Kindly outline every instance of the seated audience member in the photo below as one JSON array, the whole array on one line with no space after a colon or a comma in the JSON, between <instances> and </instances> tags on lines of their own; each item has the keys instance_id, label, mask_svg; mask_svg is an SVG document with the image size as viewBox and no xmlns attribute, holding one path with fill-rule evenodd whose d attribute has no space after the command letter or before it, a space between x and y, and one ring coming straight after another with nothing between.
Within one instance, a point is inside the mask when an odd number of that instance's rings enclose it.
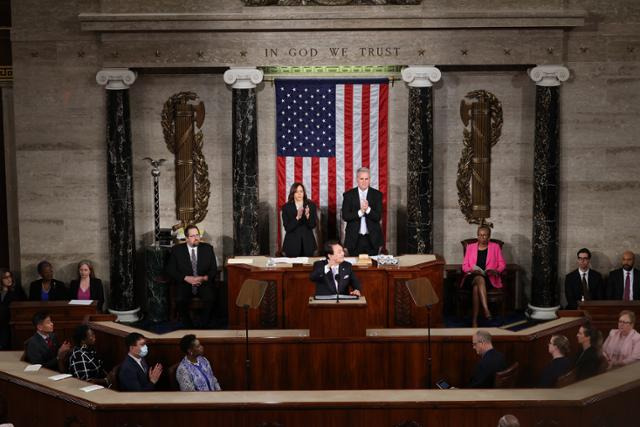
<instances>
[{"instance_id":1,"label":"seated audience member","mask_svg":"<svg viewBox=\"0 0 640 427\"><path fill-rule=\"evenodd\" d=\"M313 269L309 279L316 284L316 295L332 295L339 294L348 295L348 294L360 296L361 286L349 262L344 260L344 250L341 244L333 239L325 243L324 250L326 254L326 259L314 262Z\"/></svg>"},{"instance_id":2,"label":"seated audience member","mask_svg":"<svg viewBox=\"0 0 640 427\"><path fill-rule=\"evenodd\" d=\"M73 338L75 346L72 351L69 361L69 373L79 379L87 381L105 386L109 386L106 373L103 368L103 362L98 358L94 347L96 339L94 331L86 324L82 324L76 328Z\"/></svg>"},{"instance_id":3,"label":"seated audience member","mask_svg":"<svg viewBox=\"0 0 640 427\"><path fill-rule=\"evenodd\" d=\"M492 317L487 302L487 286L491 286L495 288L502 288L501 276L501 272L505 270L506 264L501 251L500 244L490 241L491 233L491 229L486 225L481 225L477 230L477 242L469 244L466 249L462 269L465 274L469 273L461 285L472 289L472 327L477 327L477 322L480 306L482 305L484 316L490 321Z\"/></svg>"},{"instance_id":4,"label":"seated audience member","mask_svg":"<svg viewBox=\"0 0 640 427\"><path fill-rule=\"evenodd\" d=\"M609 368L618 367L640 360L640 334L634 329L635 323L635 315L634 311L624 310L619 314L618 329L612 329L605 341L603 347L603 355L607 360L609 364Z\"/></svg>"},{"instance_id":5,"label":"seated audience member","mask_svg":"<svg viewBox=\"0 0 640 427\"><path fill-rule=\"evenodd\" d=\"M10 306L13 301L20 301L25 299L25 295L21 287L14 282L12 273L8 270L4 269L0 269L0 277L1 281L0 290L0 350L11 350L11 338L10 315Z\"/></svg>"},{"instance_id":6,"label":"seated audience member","mask_svg":"<svg viewBox=\"0 0 640 427\"><path fill-rule=\"evenodd\" d=\"M543 371L537 387L554 387L558 378L571 370L572 364L568 357L567 357L570 351L570 344L568 339L562 335L556 335L552 336L548 345L548 352L553 358L550 364L547 365Z\"/></svg>"},{"instance_id":7,"label":"seated audience member","mask_svg":"<svg viewBox=\"0 0 640 427\"><path fill-rule=\"evenodd\" d=\"M303 256L308 257L312 256L317 246L313 230L316 227L317 221L316 205L308 199L303 183L296 182L291 185L287 203L283 205L281 209L282 223L286 232L282 246L282 251L286 257L294 257Z\"/></svg>"},{"instance_id":8,"label":"seated audience member","mask_svg":"<svg viewBox=\"0 0 640 427\"><path fill-rule=\"evenodd\" d=\"M71 344L67 341L59 345L54 333L54 325L49 314L45 312L37 312L33 318L33 324L36 329L36 333L26 341L26 360L32 364L40 364L46 368L55 370L64 371L65 364L64 361L71 348Z\"/></svg>"},{"instance_id":9,"label":"seated audience member","mask_svg":"<svg viewBox=\"0 0 640 427\"><path fill-rule=\"evenodd\" d=\"M70 299L85 300L97 300L98 311L102 311L104 303L104 295L103 286L101 280L95 277L93 266L90 262L85 260L78 263L78 278L70 282L70 290L69 295Z\"/></svg>"},{"instance_id":10,"label":"seated audience member","mask_svg":"<svg viewBox=\"0 0 640 427\"><path fill-rule=\"evenodd\" d=\"M29 300L34 301L49 301L68 300L67 290L64 283L53 278L53 266L47 261L42 261L37 266L38 273L42 278L30 283Z\"/></svg>"},{"instance_id":11,"label":"seated audience member","mask_svg":"<svg viewBox=\"0 0 640 427\"><path fill-rule=\"evenodd\" d=\"M476 352L481 358L477 365L473 376L467 388L493 388L494 386L496 373L507 368L504 355L493 348L492 343L492 337L489 332L483 330L479 330L472 336L472 345Z\"/></svg>"},{"instance_id":12,"label":"seated audience member","mask_svg":"<svg viewBox=\"0 0 640 427\"><path fill-rule=\"evenodd\" d=\"M204 355L203 347L194 334L184 335L180 342L180 347L185 355L176 370L176 378L181 391L220 391L221 387L213 373L210 363Z\"/></svg>"},{"instance_id":13,"label":"seated audience member","mask_svg":"<svg viewBox=\"0 0 640 427\"><path fill-rule=\"evenodd\" d=\"M607 299L614 300L623 300L627 301L636 300L640 300L640 271L634 268L635 254L630 251L625 251L622 256L622 267L618 269L614 270L609 273L607 284Z\"/></svg>"},{"instance_id":14,"label":"seated audience member","mask_svg":"<svg viewBox=\"0 0 640 427\"><path fill-rule=\"evenodd\" d=\"M520 425L519 421L514 415L508 414L500 418L499 422L498 423L498 427L520 427Z\"/></svg>"},{"instance_id":15,"label":"seated audience member","mask_svg":"<svg viewBox=\"0 0 640 427\"><path fill-rule=\"evenodd\" d=\"M601 336L599 332L592 327L590 323L587 323L579 328L577 335L577 340L582 349L575 362L576 374L576 378L579 380L586 379L597 374L601 359L600 358L599 349L601 341Z\"/></svg>"},{"instance_id":16,"label":"seated audience member","mask_svg":"<svg viewBox=\"0 0 640 427\"><path fill-rule=\"evenodd\" d=\"M577 254L577 258L578 268L566 275L564 284L567 303L567 309L573 310L577 309L579 302L583 300L599 300L605 298L605 292L603 279L600 273L590 268L591 252L586 248L581 248Z\"/></svg>"},{"instance_id":17,"label":"seated audience member","mask_svg":"<svg viewBox=\"0 0 640 427\"><path fill-rule=\"evenodd\" d=\"M148 353L148 347L144 336L135 332L125 336L125 343L128 349L128 354L123 361L118 372L118 378L119 386L122 391L152 391L160 377L162 372L162 365L158 363L153 367L149 367L145 359Z\"/></svg>"}]
</instances>

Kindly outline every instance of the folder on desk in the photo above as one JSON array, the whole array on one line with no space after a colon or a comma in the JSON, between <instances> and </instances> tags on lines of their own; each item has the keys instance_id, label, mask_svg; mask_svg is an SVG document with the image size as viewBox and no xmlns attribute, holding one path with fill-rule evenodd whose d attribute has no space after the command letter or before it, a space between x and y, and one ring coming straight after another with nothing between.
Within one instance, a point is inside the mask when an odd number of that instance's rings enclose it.
<instances>
[{"instance_id":1,"label":"folder on desk","mask_svg":"<svg viewBox=\"0 0 640 427\"><path fill-rule=\"evenodd\" d=\"M315 295L314 298L316 300L337 300L338 298L336 294L332 294L334 295ZM342 295L342 293L339 297L340 300L357 300L359 297L356 295Z\"/></svg>"}]
</instances>

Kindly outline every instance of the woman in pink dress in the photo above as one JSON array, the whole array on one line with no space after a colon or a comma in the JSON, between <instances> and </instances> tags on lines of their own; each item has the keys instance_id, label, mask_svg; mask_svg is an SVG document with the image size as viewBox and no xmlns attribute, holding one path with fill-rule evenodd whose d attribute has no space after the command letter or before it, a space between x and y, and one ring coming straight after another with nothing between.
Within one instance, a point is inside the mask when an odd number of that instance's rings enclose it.
<instances>
[{"instance_id":1,"label":"woman in pink dress","mask_svg":"<svg viewBox=\"0 0 640 427\"><path fill-rule=\"evenodd\" d=\"M635 315L634 311L624 310L619 313L618 328L611 330L603 346L603 354L609 363L609 369L625 365L640 360L640 334L634 329L635 323Z\"/></svg>"},{"instance_id":2,"label":"woman in pink dress","mask_svg":"<svg viewBox=\"0 0 640 427\"><path fill-rule=\"evenodd\" d=\"M477 320L481 304L486 317L489 321L492 317L487 302L487 286L492 286L496 288L502 288L501 275L502 271L507 267L501 251L500 245L490 241L491 229L486 225L481 225L477 231L477 242L469 244L466 249L464 260L462 267L465 277L461 285L467 287L472 287L472 304L473 310L472 327L477 327Z\"/></svg>"},{"instance_id":3,"label":"woman in pink dress","mask_svg":"<svg viewBox=\"0 0 640 427\"><path fill-rule=\"evenodd\" d=\"M89 300L96 300L98 303L98 310L103 311L104 295L103 286L101 280L95 277L93 266L89 261L84 260L78 263L78 278L70 283L70 299Z\"/></svg>"}]
</instances>

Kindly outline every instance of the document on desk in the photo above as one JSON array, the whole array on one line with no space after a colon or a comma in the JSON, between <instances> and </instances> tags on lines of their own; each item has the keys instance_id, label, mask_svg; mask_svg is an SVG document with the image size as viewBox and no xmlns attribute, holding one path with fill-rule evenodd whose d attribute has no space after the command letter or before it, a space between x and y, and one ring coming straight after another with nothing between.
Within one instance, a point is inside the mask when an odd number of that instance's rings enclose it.
<instances>
[{"instance_id":1,"label":"document on desk","mask_svg":"<svg viewBox=\"0 0 640 427\"><path fill-rule=\"evenodd\" d=\"M86 392L91 392L96 390L103 389L104 387L100 385L94 384L95 385L91 385L80 388L81 391Z\"/></svg>"},{"instance_id":2,"label":"document on desk","mask_svg":"<svg viewBox=\"0 0 640 427\"><path fill-rule=\"evenodd\" d=\"M88 305L92 305L90 304L94 301L92 300L79 300L75 299L69 301L69 305L82 305L80 306Z\"/></svg>"},{"instance_id":3,"label":"document on desk","mask_svg":"<svg viewBox=\"0 0 640 427\"><path fill-rule=\"evenodd\" d=\"M59 374L48 377L48 378L54 381L57 381L62 380L68 378L72 376L71 374Z\"/></svg>"},{"instance_id":4,"label":"document on desk","mask_svg":"<svg viewBox=\"0 0 640 427\"><path fill-rule=\"evenodd\" d=\"M307 257L277 257L271 259L277 264L308 264L309 262L309 258Z\"/></svg>"},{"instance_id":5,"label":"document on desk","mask_svg":"<svg viewBox=\"0 0 640 427\"><path fill-rule=\"evenodd\" d=\"M29 365L25 367L24 372L37 372L43 366L40 364L32 364L34 365Z\"/></svg>"},{"instance_id":6,"label":"document on desk","mask_svg":"<svg viewBox=\"0 0 640 427\"><path fill-rule=\"evenodd\" d=\"M252 264L254 263L254 259L252 258L231 258L227 259L227 261L228 264Z\"/></svg>"}]
</instances>

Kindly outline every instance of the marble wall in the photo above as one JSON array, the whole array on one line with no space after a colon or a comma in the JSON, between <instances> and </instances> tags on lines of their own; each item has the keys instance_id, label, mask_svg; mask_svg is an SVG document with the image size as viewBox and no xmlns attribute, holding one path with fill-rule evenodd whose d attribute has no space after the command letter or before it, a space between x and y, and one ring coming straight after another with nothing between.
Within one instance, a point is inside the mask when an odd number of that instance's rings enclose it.
<instances>
[{"instance_id":1,"label":"marble wall","mask_svg":"<svg viewBox=\"0 0 640 427\"><path fill-rule=\"evenodd\" d=\"M71 280L77 260L85 258L95 261L98 276L108 279L108 243L106 201L105 89L95 83L95 73L113 60L97 33L81 31L77 16L82 12L192 12L210 8L211 2L64 0L43 4L34 0L23 0L13 3L15 150L19 228L12 237L19 240L21 273L23 285L36 278L35 263L45 258L55 263L59 280ZM623 248L640 252L640 232L636 222L640 206L640 121L640 6L637 1L551 0L533 3L494 1L458 0L447 7L529 13L550 8L586 10L586 25L564 34L562 56L557 59L569 68L573 77L561 87L560 182L560 274L574 267L576 250L585 245L594 251L593 267L605 272L616 266ZM459 113L459 100L472 89L490 90L502 101L504 114L503 136L492 152L491 199L494 236L506 241L505 258L524 267L524 284L528 283L531 259L533 136L535 85L528 77L524 66L481 67L468 60L465 66L443 67L442 80L434 86L434 250L451 263L461 262L460 240L475 234L475 226L466 224L458 207L455 183L463 129ZM143 157L171 159L161 168L161 223L164 228L175 223L173 157L165 147L160 121L163 102L176 91L194 90L205 103L204 154L209 166L211 193L208 216L203 224L207 239L214 244L219 258L232 254L231 91L222 80L223 66L191 74L178 70L160 73L142 70L130 90L132 126L136 239L139 247L153 240L153 196L151 172ZM395 253L397 240L404 237L408 88L397 80L390 90L389 199L388 247ZM274 116L275 105L272 82L266 81L257 88L260 210L263 245L273 252L276 247ZM235 0L216 2L217 11L246 13ZM486 30L486 36L500 46L507 46L510 40L501 40L499 30ZM425 0L420 8L435 16L439 2ZM468 49L486 49L485 42L467 41ZM371 8L371 12L384 16L391 8ZM110 36L109 48L127 36ZM398 34L398 43L415 43ZM275 14L286 15L291 9L285 8ZM526 52L524 43L513 48Z\"/></svg>"}]
</instances>

